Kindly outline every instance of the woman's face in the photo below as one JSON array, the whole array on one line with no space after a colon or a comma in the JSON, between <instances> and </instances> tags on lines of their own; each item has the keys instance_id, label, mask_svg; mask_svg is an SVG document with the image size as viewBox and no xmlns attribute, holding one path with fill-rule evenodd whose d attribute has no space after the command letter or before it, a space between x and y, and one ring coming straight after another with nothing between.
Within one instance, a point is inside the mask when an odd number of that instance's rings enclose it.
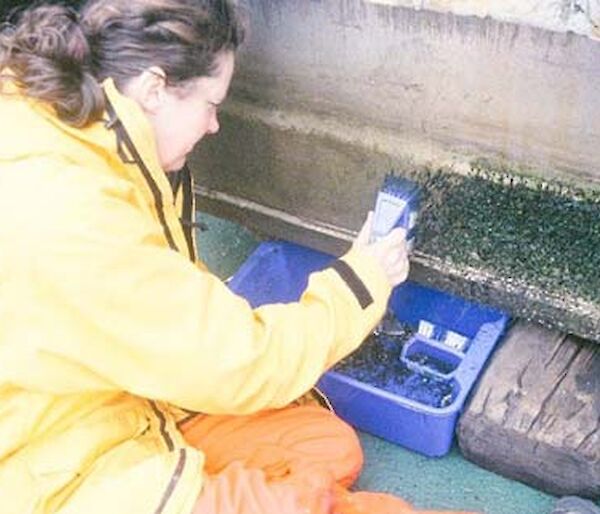
<instances>
[{"instance_id":1,"label":"woman's face","mask_svg":"<svg viewBox=\"0 0 600 514\"><path fill-rule=\"evenodd\" d=\"M225 100L234 70L234 52L224 52L216 59L216 71L214 76L197 78L183 88L176 88L165 86L161 88L149 109L145 109L154 130L160 163L165 172L177 171L183 167L189 154L197 143L207 134L214 134L219 131L218 107Z\"/></svg>"}]
</instances>

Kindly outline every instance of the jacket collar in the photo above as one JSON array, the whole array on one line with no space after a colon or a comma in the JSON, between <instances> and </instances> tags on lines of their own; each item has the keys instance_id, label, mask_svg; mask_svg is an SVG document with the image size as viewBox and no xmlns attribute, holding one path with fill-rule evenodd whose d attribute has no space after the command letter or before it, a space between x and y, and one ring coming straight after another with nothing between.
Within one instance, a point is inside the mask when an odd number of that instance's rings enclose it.
<instances>
[{"instance_id":1,"label":"jacket collar","mask_svg":"<svg viewBox=\"0 0 600 514\"><path fill-rule=\"evenodd\" d=\"M150 196L157 216L168 244L173 250L188 254L191 260L195 260L195 251L193 247L193 238L183 230L175 209L172 189L166 174L160 165L152 127L146 116L139 105L134 101L119 93L112 79L107 79L103 84L107 105L107 111L108 119L105 123L107 128L114 130L116 136L117 152L125 166L130 168L132 175ZM188 197L191 193L191 183L187 187Z\"/></svg>"},{"instance_id":2,"label":"jacket collar","mask_svg":"<svg viewBox=\"0 0 600 514\"><path fill-rule=\"evenodd\" d=\"M173 198L173 193L166 174L160 165L153 128L139 105L118 91L113 80L109 78L101 84L112 114L105 113L103 120L83 128L72 127L58 118L53 108L44 102L26 97L12 81L4 81L0 100L0 119L12 122L0 124L0 164L13 162L36 156L57 156L75 165L109 172L132 183L142 194L161 224L170 247L192 257L193 251L183 232ZM123 129L131 143L133 150L125 148L114 130L117 124ZM137 153L138 161L134 160L132 153Z\"/></svg>"},{"instance_id":3,"label":"jacket collar","mask_svg":"<svg viewBox=\"0 0 600 514\"><path fill-rule=\"evenodd\" d=\"M108 103L114 111L113 115L121 122L124 129L128 135L143 164L148 171L151 179L155 182L165 202L171 204L173 200L171 188L167 177L159 162L154 132L150 123L139 105L133 100L120 93L117 89L113 79L109 78L103 82L102 86ZM130 178L135 178L144 185L147 185L147 179L140 176L139 170L133 170L135 174ZM111 124L116 121L109 115L105 122L106 128L112 128ZM133 155L128 155L124 160L124 164L133 164Z\"/></svg>"}]
</instances>

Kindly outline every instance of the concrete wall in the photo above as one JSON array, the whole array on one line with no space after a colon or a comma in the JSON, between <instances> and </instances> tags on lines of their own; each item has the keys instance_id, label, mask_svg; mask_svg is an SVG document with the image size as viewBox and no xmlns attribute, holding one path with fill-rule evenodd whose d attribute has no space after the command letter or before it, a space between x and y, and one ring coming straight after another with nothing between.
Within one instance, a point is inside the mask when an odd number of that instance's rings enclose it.
<instances>
[{"instance_id":1,"label":"concrete wall","mask_svg":"<svg viewBox=\"0 0 600 514\"><path fill-rule=\"evenodd\" d=\"M600 43L583 36L552 32L524 25L355 0L245 0L251 33L241 52L231 97L225 108L222 133L215 139L203 142L193 162L202 185L216 191L230 193L291 214L352 230L358 227L386 168L448 167L458 173L468 172L474 159L484 157L498 160L514 171L561 179L586 187L599 187L600 175Z\"/></svg>"},{"instance_id":2,"label":"concrete wall","mask_svg":"<svg viewBox=\"0 0 600 514\"><path fill-rule=\"evenodd\" d=\"M233 96L249 106L262 108L264 116L280 110L290 116L288 123L296 130L328 132L333 138L359 140L363 145L422 161L462 163L474 155L492 155L530 166L540 173L600 181L600 100L600 44L585 37L559 33L486 19L347 0L306 1L280 0L249 0L251 35L239 61L239 69ZM294 114L315 115L313 120L295 120ZM342 127L329 124L341 121Z\"/></svg>"},{"instance_id":3,"label":"concrete wall","mask_svg":"<svg viewBox=\"0 0 600 514\"><path fill-rule=\"evenodd\" d=\"M596 0L366 0L371 3L401 6L472 16L484 17L488 16L497 20L540 27L558 32L572 32L588 36L596 39L600 37L600 2Z\"/></svg>"},{"instance_id":4,"label":"concrete wall","mask_svg":"<svg viewBox=\"0 0 600 514\"><path fill-rule=\"evenodd\" d=\"M248 41L240 52L231 97L224 109L220 136L203 141L191 162L197 177L200 209L232 218L262 232L333 251L343 248L372 206L383 175L392 167L404 173L440 167L461 174L469 173L475 160L484 157L515 173L554 178L586 188L600 189L600 44L588 37L474 16L466 16L358 0L245 0L250 26ZM436 267L442 276L449 268L429 261L425 268ZM600 326L580 334L600 334ZM546 318L556 317L557 310L550 310Z\"/></svg>"}]
</instances>

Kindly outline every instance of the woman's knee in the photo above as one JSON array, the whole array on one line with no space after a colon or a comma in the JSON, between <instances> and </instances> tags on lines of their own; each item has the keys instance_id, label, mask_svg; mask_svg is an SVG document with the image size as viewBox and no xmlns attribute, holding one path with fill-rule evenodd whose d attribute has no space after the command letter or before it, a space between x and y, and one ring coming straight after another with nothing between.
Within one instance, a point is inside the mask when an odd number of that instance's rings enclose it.
<instances>
[{"instance_id":1,"label":"woman's knee","mask_svg":"<svg viewBox=\"0 0 600 514\"><path fill-rule=\"evenodd\" d=\"M208 473L217 473L233 461L241 461L248 467L260 468L268 472L273 471L275 478L287 473L298 473L307 468L324 469L330 472L338 483L348 486L355 480L363 465L363 454L359 440L354 429L330 411L315 405L302 406L292 406L283 409L266 411L248 416L204 416L185 425L182 430L187 440L205 453Z\"/></svg>"}]
</instances>

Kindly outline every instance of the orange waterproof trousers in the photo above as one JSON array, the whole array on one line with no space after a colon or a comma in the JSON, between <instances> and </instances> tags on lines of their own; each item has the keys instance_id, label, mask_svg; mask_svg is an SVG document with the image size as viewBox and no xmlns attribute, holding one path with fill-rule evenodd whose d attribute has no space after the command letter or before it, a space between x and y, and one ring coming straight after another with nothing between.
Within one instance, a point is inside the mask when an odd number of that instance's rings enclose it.
<instances>
[{"instance_id":1,"label":"orange waterproof trousers","mask_svg":"<svg viewBox=\"0 0 600 514\"><path fill-rule=\"evenodd\" d=\"M403 500L388 494L363 492L352 493L347 490L358 476L363 464L363 453L357 436L353 429L329 410L314 404L262 412L251 416L217 416L199 415L187 422L181 427L187 441L204 452L206 457L205 470L207 474L200 497L192 514L404 514L434 512L417 510Z\"/></svg>"}]
</instances>

